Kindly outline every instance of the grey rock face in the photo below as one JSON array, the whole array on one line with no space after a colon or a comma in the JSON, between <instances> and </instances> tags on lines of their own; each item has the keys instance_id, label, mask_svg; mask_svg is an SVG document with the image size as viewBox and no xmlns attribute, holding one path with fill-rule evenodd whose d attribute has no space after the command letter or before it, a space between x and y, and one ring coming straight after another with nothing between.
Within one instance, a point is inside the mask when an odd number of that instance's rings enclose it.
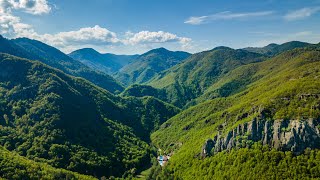
<instances>
[{"instance_id":1,"label":"grey rock face","mask_svg":"<svg viewBox=\"0 0 320 180\"><path fill-rule=\"evenodd\" d=\"M208 139L205 143L202 148L202 152L201 155L202 157L206 157L206 156L210 155L210 152L213 147L214 149L214 145L215 145L213 140L212 139Z\"/></svg>"},{"instance_id":2,"label":"grey rock face","mask_svg":"<svg viewBox=\"0 0 320 180\"><path fill-rule=\"evenodd\" d=\"M285 151L291 151L296 154L300 154L307 148L315 149L316 148L320 148L320 134L318 126L320 124L319 120L310 119L306 120L277 120L271 121L263 120L259 120L256 118L249 122L239 125L231 131L230 131L224 136L218 134L212 139L208 139L204 145L201 152L202 158L224 150L230 150L234 148L236 149L246 147L250 147L253 143L257 142L261 142L263 145L267 145L278 150Z\"/></svg>"}]
</instances>

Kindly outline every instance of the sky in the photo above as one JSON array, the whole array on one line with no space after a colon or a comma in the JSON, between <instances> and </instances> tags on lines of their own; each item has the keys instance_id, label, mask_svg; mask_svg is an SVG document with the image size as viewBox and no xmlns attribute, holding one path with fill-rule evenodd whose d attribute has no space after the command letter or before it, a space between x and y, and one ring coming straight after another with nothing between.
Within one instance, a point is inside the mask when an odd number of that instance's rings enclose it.
<instances>
[{"instance_id":1,"label":"sky","mask_svg":"<svg viewBox=\"0 0 320 180\"><path fill-rule=\"evenodd\" d=\"M320 43L320 0L209 0L0 0L0 34L8 38L26 37L44 42L57 48L66 53L82 48L93 48L102 53L129 54L139 54L155 48L164 47L170 50L178 51L187 51L193 53L211 49L218 46L226 46L234 48L255 47L261 47L273 43L281 43L296 40L313 43Z\"/></svg>"}]
</instances>

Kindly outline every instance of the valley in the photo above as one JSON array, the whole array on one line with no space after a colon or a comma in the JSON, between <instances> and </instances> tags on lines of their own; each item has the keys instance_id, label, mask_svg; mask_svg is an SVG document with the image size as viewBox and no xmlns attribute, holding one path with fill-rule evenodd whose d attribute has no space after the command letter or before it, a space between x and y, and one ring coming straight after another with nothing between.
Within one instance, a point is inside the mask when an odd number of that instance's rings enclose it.
<instances>
[{"instance_id":1,"label":"valley","mask_svg":"<svg viewBox=\"0 0 320 180\"><path fill-rule=\"evenodd\" d=\"M312 158L303 151L317 154L319 136L318 121L320 114L319 104L320 100L319 68L320 50L318 45L306 44L302 47L295 42L286 44L286 49L273 56L223 47L185 57L179 64L168 66L144 83L131 85L112 79L119 77L117 73L112 74L96 68L108 59L102 55L97 56L88 54L98 52L90 50L81 60L74 60L48 45L37 43L55 53L46 55L50 59L64 58L60 62L64 64L73 61L95 73L108 78L108 88L99 87L91 81L91 76L77 77L64 67L50 62L46 58L42 61L24 59L37 54L36 49L30 54L14 42L10 47L11 41L2 38L2 53L0 57L0 94L1 99L0 108L1 112L0 125L2 153L15 159L27 159L24 168L30 168L28 164L39 167L49 164L42 172L46 176L60 176L84 178L76 173L96 177L120 177L127 178L134 177L147 168L150 168L144 178L169 178L173 176L188 179L194 167L211 160L214 162L217 158L239 158L240 154L248 156L252 151L262 153L261 156L281 156L282 151L293 153L289 158ZM166 153L170 153L173 157L161 168L156 160L157 148L161 148ZM41 174L25 174L20 167L16 177L41 177ZM157 48L154 52L167 55L170 51ZM130 63L151 63L146 56L144 61L134 60ZM4 164L4 169L13 167L16 162L12 159L11 164ZM233 171L223 176L230 176L230 173L239 171L239 165L232 167ZM0 171L6 177L11 177L9 171ZM104 63L105 67L110 66L108 72L115 64ZM84 66L83 61L90 61L92 65ZM317 167L317 161L307 168ZM22 39L25 46L30 40L26 39ZM268 154L268 148L277 148ZM59 173L56 168L66 169ZM188 159L189 163L180 164ZM158 55L152 54L151 59ZM209 166L207 171L213 171ZM203 173L198 176L208 176ZM109 91L116 89L120 92ZM119 66L117 70L121 73ZM274 139L279 136L279 140Z\"/></svg>"},{"instance_id":2,"label":"valley","mask_svg":"<svg viewBox=\"0 0 320 180\"><path fill-rule=\"evenodd\" d=\"M198 1L120 0L90 1L25 0L0 0L0 179L7 180L278 180L320 180L320 0L260 1L244 0L217 1L203 0Z\"/></svg>"}]
</instances>

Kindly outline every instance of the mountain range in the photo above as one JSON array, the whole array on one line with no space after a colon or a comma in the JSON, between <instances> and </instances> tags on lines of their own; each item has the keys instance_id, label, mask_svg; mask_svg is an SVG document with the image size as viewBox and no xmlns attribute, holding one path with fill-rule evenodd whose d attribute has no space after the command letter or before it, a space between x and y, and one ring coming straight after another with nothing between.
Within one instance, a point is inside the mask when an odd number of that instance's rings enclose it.
<instances>
[{"instance_id":1,"label":"mountain range","mask_svg":"<svg viewBox=\"0 0 320 180\"><path fill-rule=\"evenodd\" d=\"M54 167L66 169L84 174L99 176L108 175L120 176L125 172L142 165L147 162L149 158L148 135L167 119L179 112L179 109L151 97L135 98L120 98L82 78L76 78L36 61L32 61L5 54L0 54L0 87L1 100L0 107L1 113L0 122L1 145L8 149L37 162L45 162Z\"/></svg>"},{"instance_id":2,"label":"mountain range","mask_svg":"<svg viewBox=\"0 0 320 180\"><path fill-rule=\"evenodd\" d=\"M210 50L193 54L180 51L171 51L164 48L154 49L140 55L118 55L107 53L100 53L90 48L79 49L67 55L56 48L39 41L23 38L9 40L0 36L0 177L7 179L133 179L137 178L154 179L233 179L266 179L273 177L287 179L320 178L320 172L320 120L320 45L294 41L281 44L271 44L262 48L252 47L240 49L234 49L227 47L217 47ZM156 155L171 155L168 163L162 167L157 163Z\"/></svg>"},{"instance_id":3,"label":"mountain range","mask_svg":"<svg viewBox=\"0 0 320 180\"><path fill-rule=\"evenodd\" d=\"M296 48L300 48L308 46L312 45L311 44L304 42L295 41L291 41L291 42L284 43L279 45L274 43L268 45L264 47L248 47L243 49L252 52L260 53L265 55L272 56L279 54L285 51L291 50Z\"/></svg>"},{"instance_id":4,"label":"mountain range","mask_svg":"<svg viewBox=\"0 0 320 180\"><path fill-rule=\"evenodd\" d=\"M254 179L267 179L272 176L283 179L319 177L317 173L313 174L315 169L319 166L317 155L319 155L318 145L320 141L319 126L319 116L320 90L319 85L320 51L319 46L288 51L273 58L260 62L242 66L231 71L217 83L216 87L224 83L237 81L242 79L251 83L237 93L224 97L218 97L192 107L186 110L164 123L158 131L152 134L152 142L167 152L176 152L166 168L170 173L164 171L160 173L160 177L172 177L184 179L189 179L193 177L205 177L209 179L231 179L237 174L239 179L246 179L250 177ZM305 169L303 172L298 169Z\"/></svg>"},{"instance_id":5,"label":"mountain range","mask_svg":"<svg viewBox=\"0 0 320 180\"><path fill-rule=\"evenodd\" d=\"M120 69L119 73L116 74L115 78L117 79L125 85L138 84L142 84L147 82L156 76L162 71L167 69L179 63L183 60L190 56L190 54L186 52L179 51L173 52L175 51L170 51L164 48L157 48L159 49L154 49L136 57L133 62L126 65Z\"/></svg>"},{"instance_id":6,"label":"mountain range","mask_svg":"<svg viewBox=\"0 0 320 180\"><path fill-rule=\"evenodd\" d=\"M112 74L117 72L124 66L130 63L136 58L139 56L137 55L117 55L109 53L102 54L91 48L84 48L72 52L68 55L72 58L79 61L88 66L92 68L108 74Z\"/></svg>"},{"instance_id":7,"label":"mountain range","mask_svg":"<svg viewBox=\"0 0 320 180\"><path fill-rule=\"evenodd\" d=\"M4 38L0 36L0 53L6 53L20 57L26 58L32 60L37 60L42 62L50 66L58 69L68 74L84 78L105 89L111 92L122 91L123 87L113 78L107 74L96 71L83 64L78 61L71 58L62 52L55 48L39 41L33 40L26 38L21 38L10 40Z\"/></svg>"}]
</instances>

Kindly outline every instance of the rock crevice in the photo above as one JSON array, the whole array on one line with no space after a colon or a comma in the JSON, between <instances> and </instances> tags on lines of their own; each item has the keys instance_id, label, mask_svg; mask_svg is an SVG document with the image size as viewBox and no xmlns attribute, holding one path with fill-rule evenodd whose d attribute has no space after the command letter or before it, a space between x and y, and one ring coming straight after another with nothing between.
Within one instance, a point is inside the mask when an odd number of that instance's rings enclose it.
<instances>
[{"instance_id":1,"label":"rock crevice","mask_svg":"<svg viewBox=\"0 0 320 180\"><path fill-rule=\"evenodd\" d=\"M208 139L203 146L201 154L203 158L204 157L209 156L222 151L227 150L249 147L256 142L260 142L264 145L267 145L278 150L285 151L291 151L296 154L300 154L307 148L315 149L316 148L320 148L320 143L319 120L310 119L306 120L276 120L272 121L268 120L259 120L255 117L252 121L239 125L235 128L223 136L219 133L212 139Z\"/></svg>"}]
</instances>

